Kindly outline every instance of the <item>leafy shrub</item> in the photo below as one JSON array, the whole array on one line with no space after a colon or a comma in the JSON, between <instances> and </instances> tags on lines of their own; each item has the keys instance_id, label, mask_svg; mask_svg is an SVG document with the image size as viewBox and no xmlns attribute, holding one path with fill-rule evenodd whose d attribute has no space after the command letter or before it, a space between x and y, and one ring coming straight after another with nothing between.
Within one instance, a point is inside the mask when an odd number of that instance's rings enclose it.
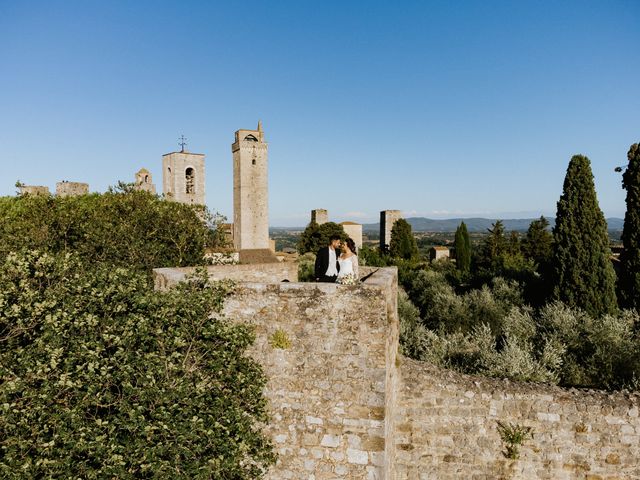
<instances>
[{"instance_id":1,"label":"leafy shrub","mask_svg":"<svg viewBox=\"0 0 640 480\"><path fill-rule=\"evenodd\" d=\"M0 478L259 478L275 457L259 426L266 421L266 402L261 393L266 381L260 367L243 352L253 340L252 330L209 315L220 311L229 285L208 283L203 275L168 292L151 291L144 275L120 268L97 265L87 271L76 256L29 252L22 254L8 254L0 266Z\"/></svg>"},{"instance_id":2,"label":"leafy shrub","mask_svg":"<svg viewBox=\"0 0 640 480\"><path fill-rule=\"evenodd\" d=\"M10 253L27 248L54 253L73 252L88 264L105 264L130 268L145 272L157 267L203 265L204 248L222 243L222 230L213 230L214 217L210 215L204 207L195 207L175 202L165 201L146 192L138 191L126 191L118 192L113 190L104 194L94 194L72 197L36 196L0 197L0 262Z\"/></svg>"}]
</instances>

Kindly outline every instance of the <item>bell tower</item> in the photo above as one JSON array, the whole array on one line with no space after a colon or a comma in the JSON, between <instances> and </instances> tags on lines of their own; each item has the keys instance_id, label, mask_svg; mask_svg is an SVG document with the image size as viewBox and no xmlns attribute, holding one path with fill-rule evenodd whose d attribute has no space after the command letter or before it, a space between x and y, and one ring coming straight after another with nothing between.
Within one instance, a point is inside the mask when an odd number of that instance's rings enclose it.
<instances>
[{"instance_id":1,"label":"bell tower","mask_svg":"<svg viewBox=\"0 0 640 480\"><path fill-rule=\"evenodd\" d=\"M261 122L258 122L257 130L246 130L242 129L235 132L235 141L232 145L234 185L234 246L237 251L263 249L269 249L268 212L268 145L265 141Z\"/></svg>"},{"instance_id":2,"label":"bell tower","mask_svg":"<svg viewBox=\"0 0 640 480\"><path fill-rule=\"evenodd\" d=\"M205 205L205 155L188 152L185 148L186 143L183 136L180 144L181 148L181 152L173 152L163 155L162 159L163 177L163 192L166 198L170 200L188 204Z\"/></svg>"}]
</instances>

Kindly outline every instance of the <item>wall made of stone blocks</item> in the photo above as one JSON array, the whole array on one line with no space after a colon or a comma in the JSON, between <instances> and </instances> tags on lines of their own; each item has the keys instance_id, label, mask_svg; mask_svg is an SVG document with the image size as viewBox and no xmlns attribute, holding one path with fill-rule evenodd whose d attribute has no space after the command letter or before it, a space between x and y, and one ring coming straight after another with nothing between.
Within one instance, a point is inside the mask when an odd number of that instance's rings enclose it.
<instances>
[{"instance_id":1,"label":"wall made of stone blocks","mask_svg":"<svg viewBox=\"0 0 640 480\"><path fill-rule=\"evenodd\" d=\"M61 197L74 196L85 195L89 193L89 187L88 183L63 181L56 184L56 195Z\"/></svg>"},{"instance_id":2,"label":"wall made of stone blocks","mask_svg":"<svg viewBox=\"0 0 640 480\"><path fill-rule=\"evenodd\" d=\"M291 282L297 282L298 276L298 267L297 263L289 262L277 262L275 263L240 265L217 265L205 267L210 280L231 280L239 282L259 282L268 283ZM193 267L182 267L180 268L158 268L153 270L154 284L156 290L165 290L174 286L178 283L184 281L188 275L192 274L197 269Z\"/></svg>"},{"instance_id":3,"label":"wall made of stone blocks","mask_svg":"<svg viewBox=\"0 0 640 480\"><path fill-rule=\"evenodd\" d=\"M424 363L402 358L395 417L396 429L396 453L395 478L399 480L430 479L448 480L469 479L588 479L593 480L640 479L640 427L638 395L569 390L543 385L520 383L463 375L439 369ZM505 447L497 430L497 421L532 427L533 438L525 441L518 460L507 459L502 453Z\"/></svg>"},{"instance_id":4,"label":"wall made of stone blocks","mask_svg":"<svg viewBox=\"0 0 640 480\"><path fill-rule=\"evenodd\" d=\"M392 463L393 445L384 439L392 437L387 420L394 389L395 354L397 343L389 340L397 337L397 321L395 299L396 269L383 269L375 273L363 286L292 283L268 284L241 284L225 304L225 315L234 321L252 324L256 329L257 339L250 353L262 364L268 379L266 394L270 404L271 418L267 431L273 440L279 457L277 464L269 472L267 479L366 479L370 480L386 478ZM278 349L271 345L270 338L278 330L284 331L291 344L290 348Z\"/></svg>"}]
</instances>

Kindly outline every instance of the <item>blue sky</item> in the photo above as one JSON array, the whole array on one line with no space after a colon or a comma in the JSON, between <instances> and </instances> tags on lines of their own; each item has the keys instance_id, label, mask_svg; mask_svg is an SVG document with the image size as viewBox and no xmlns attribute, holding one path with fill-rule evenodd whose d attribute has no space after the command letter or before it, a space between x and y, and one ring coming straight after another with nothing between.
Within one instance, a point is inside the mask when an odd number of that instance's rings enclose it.
<instances>
[{"instance_id":1,"label":"blue sky","mask_svg":"<svg viewBox=\"0 0 640 480\"><path fill-rule=\"evenodd\" d=\"M13 195L16 180L55 188L56 180L87 181L92 191L102 191L119 180L132 181L134 172L144 166L154 174L154 182L161 188L161 155L177 149L177 139L184 133L190 151L207 154L207 204L232 218L232 161L230 145L238 128L254 128L261 118L269 146L270 223L274 226L306 225L311 208L328 208L331 220L377 221L380 209L401 209L406 215L439 218L470 216L505 218L554 215L568 161L573 154L582 153L591 159L601 207L607 216L624 215L624 193L614 167L625 164L629 145L640 141L640 1L518 1L326 2L0 1L0 195Z\"/></svg>"}]
</instances>

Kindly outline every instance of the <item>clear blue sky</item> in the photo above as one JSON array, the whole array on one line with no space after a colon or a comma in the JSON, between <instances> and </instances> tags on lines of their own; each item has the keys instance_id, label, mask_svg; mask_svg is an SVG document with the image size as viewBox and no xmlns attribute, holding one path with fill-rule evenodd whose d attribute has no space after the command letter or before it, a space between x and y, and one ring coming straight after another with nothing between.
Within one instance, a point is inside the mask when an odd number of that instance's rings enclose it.
<instances>
[{"instance_id":1,"label":"clear blue sky","mask_svg":"<svg viewBox=\"0 0 640 480\"><path fill-rule=\"evenodd\" d=\"M613 167L625 164L629 145L640 141L640 10L639 1L541 1L291 2L44 1L0 0L0 195L13 195L16 180L52 188L58 180L87 181L92 191L102 191L119 180L132 181L135 170L148 167L161 191L161 154L176 150L179 135L187 136L189 150L207 155L207 204L231 218L232 214L232 163L230 145L238 128L254 128L261 118L269 144L270 223L274 226L305 225L313 208L328 208L331 220L377 221L380 209L401 209L406 215L439 218L476 215L497 218L554 215L568 160L578 152L591 158L601 207L607 216L624 215L624 193Z\"/></svg>"}]
</instances>

